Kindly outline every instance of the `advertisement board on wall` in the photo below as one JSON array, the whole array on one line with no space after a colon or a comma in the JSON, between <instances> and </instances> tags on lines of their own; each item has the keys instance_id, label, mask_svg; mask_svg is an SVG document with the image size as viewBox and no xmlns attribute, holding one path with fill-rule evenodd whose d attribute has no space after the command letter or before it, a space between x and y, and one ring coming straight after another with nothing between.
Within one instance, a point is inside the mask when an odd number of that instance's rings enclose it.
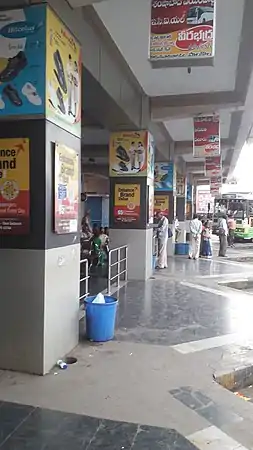
<instances>
[{"instance_id":1,"label":"advertisement board on wall","mask_svg":"<svg viewBox=\"0 0 253 450\"><path fill-rule=\"evenodd\" d=\"M213 213L213 202L211 194L209 190L199 190L197 191L196 206L196 212L200 214L207 214L208 212L208 204L210 204L210 213Z\"/></svg>"},{"instance_id":2,"label":"advertisement board on wall","mask_svg":"<svg viewBox=\"0 0 253 450\"><path fill-rule=\"evenodd\" d=\"M7 116L44 114L45 108L45 66L46 44L46 7L42 5L13 10L1 11L0 34L0 117Z\"/></svg>"},{"instance_id":3,"label":"advertisement board on wall","mask_svg":"<svg viewBox=\"0 0 253 450\"><path fill-rule=\"evenodd\" d=\"M209 157L205 159L205 173L208 178L211 178L217 176L221 176L222 174L222 163L221 156L217 156L215 157Z\"/></svg>"},{"instance_id":4,"label":"advertisement board on wall","mask_svg":"<svg viewBox=\"0 0 253 450\"><path fill-rule=\"evenodd\" d=\"M174 166L173 162L161 162L155 164L154 177L155 187L155 191L168 191L172 192L174 189L174 179L175 175L174 170Z\"/></svg>"},{"instance_id":5,"label":"advertisement board on wall","mask_svg":"<svg viewBox=\"0 0 253 450\"><path fill-rule=\"evenodd\" d=\"M155 194L154 201L154 211L155 215L160 211L167 217L168 217L169 211L169 199L168 195L160 195Z\"/></svg>"},{"instance_id":6,"label":"advertisement board on wall","mask_svg":"<svg viewBox=\"0 0 253 450\"><path fill-rule=\"evenodd\" d=\"M114 221L117 222L128 223L139 222L140 218L140 184L115 184L115 190L114 213Z\"/></svg>"},{"instance_id":7,"label":"advertisement board on wall","mask_svg":"<svg viewBox=\"0 0 253 450\"><path fill-rule=\"evenodd\" d=\"M78 230L78 209L79 201L78 197L79 191L78 162L78 155L76 151L61 144L57 143L55 146L55 198L54 219L55 233L60 234L76 233Z\"/></svg>"},{"instance_id":8,"label":"advertisement board on wall","mask_svg":"<svg viewBox=\"0 0 253 450\"><path fill-rule=\"evenodd\" d=\"M19 138L12 138L8 139L0 139L0 235L6 234L9 235L21 235L29 233L30 225L30 171L29 148L29 139Z\"/></svg>"},{"instance_id":9,"label":"advertisement board on wall","mask_svg":"<svg viewBox=\"0 0 253 450\"><path fill-rule=\"evenodd\" d=\"M153 145L150 145L149 133L146 131L138 131L134 132L128 131L118 132L112 134L110 139L109 163L110 167L109 172L111 177L131 176L132 177L145 177L150 176L152 179L152 173L154 165L154 156Z\"/></svg>"},{"instance_id":10,"label":"advertisement board on wall","mask_svg":"<svg viewBox=\"0 0 253 450\"><path fill-rule=\"evenodd\" d=\"M199 116L194 118L194 132L193 149L193 153L194 157L200 158L204 158L216 156L220 156L220 120L218 115L212 115L210 116Z\"/></svg>"},{"instance_id":11,"label":"advertisement board on wall","mask_svg":"<svg viewBox=\"0 0 253 450\"><path fill-rule=\"evenodd\" d=\"M46 115L49 120L73 134L80 137L81 133L81 75L82 71L81 52L81 48L78 42L68 29L50 8L47 8L47 44L46 67Z\"/></svg>"},{"instance_id":12,"label":"advertisement board on wall","mask_svg":"<svg viewBox=\"0 0 253 450\"><path fill-rule=\"evenodd\" d=\"M150 47L149 56L151 61L162 60L168 60L187 59L192 60L204 58L209 58L214 56L214 34L215 12L215 0L195 0L194 2L187 0L152 0L151 5Z\"/></svg>"}]
</instances>

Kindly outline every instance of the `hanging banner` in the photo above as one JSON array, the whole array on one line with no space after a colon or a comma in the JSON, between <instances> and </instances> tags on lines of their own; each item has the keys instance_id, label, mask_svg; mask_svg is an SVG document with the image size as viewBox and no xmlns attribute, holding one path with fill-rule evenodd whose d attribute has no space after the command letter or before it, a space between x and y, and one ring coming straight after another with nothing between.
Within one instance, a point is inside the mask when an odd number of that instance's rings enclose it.
<instances>
[{"instance_id":1,"label":"hanging banner","mask_svg":"<svg viewBox=\"0 0 253 450\"><path fill-rule=\"evenodd\" d=\"M215 157L210 157L206 158L205 163L205 171L206 177L210 178L220 176L222 175L222 161L221 156L217 156Z\"/></svg>"},{"instance_id":2,"label":"hanging banner","mask_svg":"<svg viewBox=\"0 0 253 450\"><path fill-rule=\"evenodd\" d=\"M114 214L114 218L115 222L129 223L138 222L140 219L140 184L115 184L115 191Z\"/></svg>"},{"instance_id":3,"label":"hanging banner","mask_svg":"<svg viewBox=\"0 0 253 450\"><path fill-rule=\"evenodd\" d=\"M197 0L193 1L185 0L152 0L151 7L150 51L149 56L151 61L185 59L192 60L204 58L210 58L214 56L214 32L215 10L215 0Z\"/></svg>"},{"instance_id":4,"label":"hanging banner","mask_svg":"<svg viewBox=\"0 0 253 450\"><path fill-rule=\"evenodd\" d=\"M219 195L222 187L222 177L220 176L218 177L212 177L210 180L210 192L212 196L214 196Z\"/></svg>"},{"instance_id":5,"label":"hanging banner","mask_svg":"<svg viewBox=\"0 0 253 450\"><path fill-rule=\"evenodd\" d=\"M166 216L168 216L169 212L169 199L168 195L156 195L155 193L154 202L154 211L155 215L160 211Z\"/></svg>"},{"instance_id":6,"label":"hanging banner","mask_svg":"<svg viewBox=\"0 0 253 450\"><path fill-rule=\"evenodd\" d=\"M154 177L155 187L155 191L168 191L172 192L174 189L174 181L175 175L174 170L174 166L173 162L163 163L162 161L161 163L157 163L155 164Z\"/></svg>"},{"instance_id":7,"label":"hanging banner","mask_svg":"<svg viewBox=\"0 0 253 450\"><path fill-rule=\"evenodd\" d=\"M200 116L194 118L194 132L193 153L194 157L201 158L211 157L220 155L220 121L219 116L215 115L210 116Z\"/></svg>"},{"instance_id":8,"label":"hanging banner","mask_svg":"<svg viewBox=\"0 0 253 450\"><path fill-rule=\"evenodd\" d=\"M11 235L21 235L29 233L30 225L30 172L29 149L29 139L17 138L12 138L8 139L0 139L0 235L6 234Z\"/></svg>"},{"instance_id":9,"label":"hanging banner","mask_svg":"<svg viewBox=\"0 0 253 450\"><path fill-rule=\"evenodd\" d=\"M59 234L77 233L78 227L79 183L78 160L78 155L76 151L61 144L56 144L55 149L55 203L54 218L55 232Z\"/></svg>"},{"instance_id":10,"label":"hanging banner","mask_svg":"<svg viewBox=\"0 0 253 450\"><path fill-rule=\"evenodd\" d=\"M154 148L153 143L147 131L142 131L132 132L127 131L123 132L117 132L112 134L110 140L109 164L110 166L109 171L110 177L121 177L125 176L136 177L153 177L154 159Z\"/></svg>"},{"instance_id":11,"label":"hanging banner","mask_svg":"<svg viewBox=\"0 0 253 450\"><path fill-rule=\"evenodd\" d=\"M186 177L178 173L177 172L176 179L176 196L179 197L185 197L186 195Z\"/></svg>"}]
</instances>

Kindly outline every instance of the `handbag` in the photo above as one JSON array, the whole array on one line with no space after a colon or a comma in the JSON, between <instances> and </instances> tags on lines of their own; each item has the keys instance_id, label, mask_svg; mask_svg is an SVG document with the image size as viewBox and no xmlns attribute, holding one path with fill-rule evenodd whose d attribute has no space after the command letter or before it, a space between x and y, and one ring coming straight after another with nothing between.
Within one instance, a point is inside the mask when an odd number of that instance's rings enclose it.
<instances>
[{"instance_id":1,"label":"handbag","mask_svg":"<svg viewBox=\"0 0 253 450\"><path fill-rule=\"evenodd\" d=\"M168 238L172 238L173 237L173 233L170 227L168 229Z\"/></svg>"}]
</instances>

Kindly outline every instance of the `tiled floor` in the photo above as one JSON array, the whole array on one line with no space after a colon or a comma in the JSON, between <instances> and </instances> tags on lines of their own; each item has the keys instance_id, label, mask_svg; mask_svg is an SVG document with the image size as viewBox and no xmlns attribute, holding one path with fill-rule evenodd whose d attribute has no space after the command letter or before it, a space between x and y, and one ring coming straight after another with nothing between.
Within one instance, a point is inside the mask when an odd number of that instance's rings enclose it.
<instances>
[{"instance_id":1,"label":"tiled floor","mask_svg":"<svg viewBox=\"0 0 253 450\"><path fill-rule=\"evenodd\" d=\"M0 405L0 449L5 450L105 450L144 450L148 449L157 450L163 449L172 450L196 450L195 446L173 429L168 429L153 427L143 426L135 424L105 420L101 420L85 416L60 412L3 402Z\"/></svg>"}]
</instances>

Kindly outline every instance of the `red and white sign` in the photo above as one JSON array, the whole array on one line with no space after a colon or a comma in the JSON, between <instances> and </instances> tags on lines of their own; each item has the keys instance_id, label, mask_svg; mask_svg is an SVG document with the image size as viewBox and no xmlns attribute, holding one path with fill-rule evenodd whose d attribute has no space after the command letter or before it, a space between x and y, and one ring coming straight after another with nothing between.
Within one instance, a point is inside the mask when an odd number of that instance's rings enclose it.
<instances>
[{"instance_id":1,"label":"red and white sign","mask_svg":"<svg viewBox=\"0 0 253 450\"><path fill-rule=\"evenodd\" d=\"M199 190L197 191L196 208L196 212L199 214L207 214L208 212L208 204L210 204L210 213L213 213L213 202L212 197L210 193L210 191L204 190Z\"/></svg>"},{"instance_id":2,"label":"red and white sign","mask_svg":"<svg viewBox=\"0 0 253 450\"><path fill-rule=\"evenodd\" d=\"M215 115L210 116L200 116L194 118L194 132L193 153L194 157L200 158L204 158L218 156L220 155L220 123L219 116Z\"/></svg>"},{"instance_id":3,"label":"red and white sign","mask_svg":"<svg viewBox=\"0 0 253 450\"><path fill-rule=\"evenodd\" d=\"M218 177L212 177L210 180L210 190L212 197L214 197L220 194L220 192L222 185L222 177L220 176Z\"/></svg>"},{"instance_id":4,"label":"red and white sign","mask_svg":"<svg viewBox=\"0 0 253 450\"><path fill-rule=\"evenodd\" d=\"M205 163L205 173L208 178L210 178L220 176L222 175L222 161L221 156L217 156L215 157L210 157L206 158Z\"/></svg>"},{"instance_id":5,"label":"red and white sign","mask_svg":"<svg viewBox=\"0 0 253 450\"><path fill-rule=\"evenodd\" d=\"M215 11L215 0L152 0L151 14L150 51L150 61L161 60L187 59L191 60L205 58L209 58L214 56L214 33Z\"/></svg>"}]
</instances>

